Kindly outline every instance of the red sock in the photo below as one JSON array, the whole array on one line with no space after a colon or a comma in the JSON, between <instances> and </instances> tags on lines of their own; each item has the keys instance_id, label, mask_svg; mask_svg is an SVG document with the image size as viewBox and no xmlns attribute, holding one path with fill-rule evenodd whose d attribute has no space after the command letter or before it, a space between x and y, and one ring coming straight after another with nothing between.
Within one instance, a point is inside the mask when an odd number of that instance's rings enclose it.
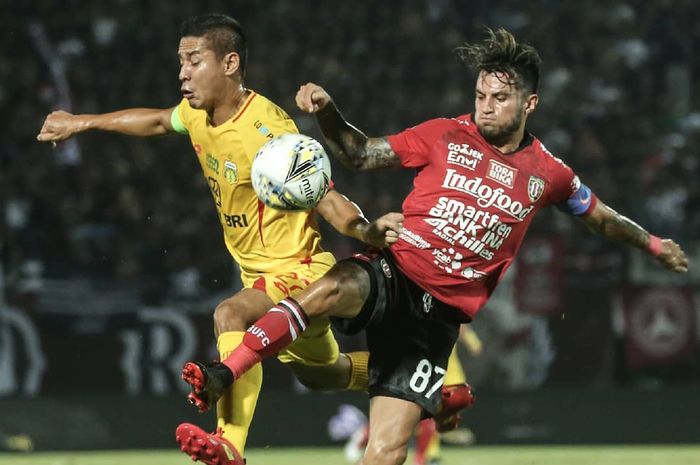
<instances>
[{"instance_id":1,"label":"red sock","mask_svg":"<svg viewBox=\"0 0 700 465\"><path fill-rule=\"evenodd\" d=\"M275 354L285 348L299 336L308 327L308 318L299 304L293 298L285 298L252 325L245 333L242 343L222 362L232 370L234 378L238 378L249 369L264 358Z\"/></svg>"},{"instance_id":2,"label":"red sock","mask_svg":"<svg viewBox=\"0 0 700 465\"><path fill-rule=\"evenodd\" d=\"M418 425L416 436L416 442L414 458L414 465L424 465L426 462L426 453L432 438L436 433L436 426L434 421L432 418L428 418L421 421Z\"/></svg>"}]
</instances>

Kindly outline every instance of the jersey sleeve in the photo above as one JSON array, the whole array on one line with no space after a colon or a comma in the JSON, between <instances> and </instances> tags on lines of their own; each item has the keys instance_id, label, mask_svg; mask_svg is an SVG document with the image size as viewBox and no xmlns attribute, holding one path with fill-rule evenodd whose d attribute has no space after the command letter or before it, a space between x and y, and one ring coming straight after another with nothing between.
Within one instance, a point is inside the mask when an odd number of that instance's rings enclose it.
<instances>
[{"instance_id":1,"label":"jersey sleeve","mask_svg":"<svg viewBox=\"0 0 700 465\"><path fill-rule=\"evenodd\" d=\"M185 98L177 106L173 108L171 115L171 124L175 132L182 134L189 134L188 124L189 120L188 116L189 104Z\"/></svg>"},{"instance_id":2,"label":"jersey sleeve","mask_svg":"<svg viewBox=\"0 0 700 465\"><path fill-rule=\"evenodd\" d=\"M430 164L430 155L433 145L444 131L446 120L445 118L430 120L396 134L387 136L387 140L394 152L400 158L402 166L408 168L419 168Z\"/></svg>"},{"instance_id":3,"label":"jersey sleeve","mask_svg":"<svg viewBox=\"0 0 700 465\"><path fill-rule=\"evenodd\" d=\"M576 216L582 216L588 214L596 205L597 199L588 186L582 183L579 178L571 168L560 159L554 156L542 145L542 149L547 153L550 172L550 179L553 187L550 196L550 202L554 204L561 210L569 214Z\"/></svg>"}]
</instances>

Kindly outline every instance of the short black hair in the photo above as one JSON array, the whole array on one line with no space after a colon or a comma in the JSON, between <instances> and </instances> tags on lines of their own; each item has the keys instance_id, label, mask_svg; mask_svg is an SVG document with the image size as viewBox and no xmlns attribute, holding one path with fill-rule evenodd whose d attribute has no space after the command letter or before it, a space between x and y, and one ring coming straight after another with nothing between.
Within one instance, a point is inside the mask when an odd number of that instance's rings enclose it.
<instances>
[{"instance_id":1,"label":"short black hair","mask_svg":"<svg viewBox=\"0 0 700 465\"><path fill-rule=\"evenodd\" d=\"M183 22L180 28L180 38L187 37L204 37L207 41L208 45L214 52L218 58L223 58L227 53L234 52L238 54L240 58L240 66L241 77L245 76L248 52L246 36L239 22L233 18L229 16L221 14L205 14L189 18Z\"/></svg>"},{"instance_id":2,"label":"short black hair","mask_svg":"<svg viewBox=\"0 0 700 465\"><path fill-rule=\"evenodd\" d=\"M478 75L481 71L503 73L515 82L516 88L536 94L538 88L541 59L536 49L528 44L518 43L513 35L502 27L495 31L486 27L487 37L482 43L467 43L455 49L458 58Z\"/></svg>"}]
</instances>

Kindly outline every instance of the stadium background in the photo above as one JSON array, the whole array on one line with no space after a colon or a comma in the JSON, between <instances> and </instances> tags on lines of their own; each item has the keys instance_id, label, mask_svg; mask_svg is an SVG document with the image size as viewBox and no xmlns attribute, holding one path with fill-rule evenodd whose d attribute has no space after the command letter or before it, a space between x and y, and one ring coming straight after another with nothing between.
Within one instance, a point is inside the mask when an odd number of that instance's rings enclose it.
<instances>
[{"instance_id":1,"label":"stadium background","mask_svg":"<svg viewBox=\"0 0 700 465\"><path fill-rule=\"evenodd\" d=\"M241 20L250 38L247 84L289 111L303 132L319 137L314 121L296 110L292 99L299 85L313 80L327 87L348 119L372 135L389 134L432 117L471 112L473 80L450 53L461 41L481 39L484 25L506 27L538 48L544 60L540 106L529 127L556 154L564 158L599 196L658 235L676 238L691 256L691 273L670 277L641 255L595 238L576 222L553 210L537 218L516 268L474 325L485 343L482 356L461 355L480 402L466 419L481 444L699 442L700 386L698 271L700 100L700 14L694 1L521 2L440 0L337 2L289 1L262 2L70 1L3 2L3 16L12 19L1 35L0 96L5 137L0 140L2 211L2 295L0 317L0 434L29 434L37 449L170 447L173 428L181 421L211 422L211 417L196 417L184 403L178 372L184 359L215 357L209 316L217 302L237 289L238 277L223 244L211 199L187 139L177 136L148 140L90 132L52 150L34 140L45 115L53 108L96 113L135 106L168 107L178 103L177 27L183 18L205 11L225 12ZM367 408L362 395L306 393L276 361L265 366L265 388L250 441L254 445L320 445L332 443L325 426L342 403ZM351 173L334 164L336 187L356 201L370 218L397 208L410 187L411 173ZM342 258L359 245L326 230L325 246ZM362 348L362 338L340 338L345 349Z\"/></svg>"}]
</instances>

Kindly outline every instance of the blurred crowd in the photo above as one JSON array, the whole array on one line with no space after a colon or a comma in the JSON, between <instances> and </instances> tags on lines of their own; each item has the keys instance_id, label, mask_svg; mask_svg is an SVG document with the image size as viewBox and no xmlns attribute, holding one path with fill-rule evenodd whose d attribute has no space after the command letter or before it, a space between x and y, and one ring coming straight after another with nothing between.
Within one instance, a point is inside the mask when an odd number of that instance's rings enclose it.
<instances>
[{"instance_id":1,"label":"blurred crowd","mask_svg":"<svg viewBox=\"0 0 700 465\"><path fill-rule=\"evenodd\" d=\"M432 0L343 2L222 0L190 2L119 0L100 2L38 0L4 7L13 23L3 32L0 53L0 96L6 136L0 140L3 262L5 279L10 291L40 285L42 278L99 278L139 289L154 303L177 295L196 296L232 285L235 274L222 242L213 203L187 138L175 136L148 140L91 132L53 149L34 140L46 114L55 108L94 114L129 107L172 107L179 102L177 47L179 23L186 17L203 12L223 12L238 18L248 33L250 53L247 85L287 109L304 133L320 136L312 119L295 109L293 98L299 85L311 80L323 84L333 96L347 118L371 135L387 135L432 117L464 114L472 110L473 76L454 58L453 49L465 41L481 40L485 26L506 28L538 48L544 61L538 111L530 118L532 131L556 154L570 164L600 197L659 235L672 236L688 247L696 240L700 219L699 161L700 135L700 60L700 10L693 0L559 2L551 0L512 3L501 0ZM410 186L411 173L355 174L334 166L335 185L363 207L369 218L397 208ZM571 226L563 215L549 214L536 227L536 234L566 233L567 245L580 244L587 232ZM343 256L355 246L351 241L327 231L325 246Z\"/></svg>"}]
</instances>

